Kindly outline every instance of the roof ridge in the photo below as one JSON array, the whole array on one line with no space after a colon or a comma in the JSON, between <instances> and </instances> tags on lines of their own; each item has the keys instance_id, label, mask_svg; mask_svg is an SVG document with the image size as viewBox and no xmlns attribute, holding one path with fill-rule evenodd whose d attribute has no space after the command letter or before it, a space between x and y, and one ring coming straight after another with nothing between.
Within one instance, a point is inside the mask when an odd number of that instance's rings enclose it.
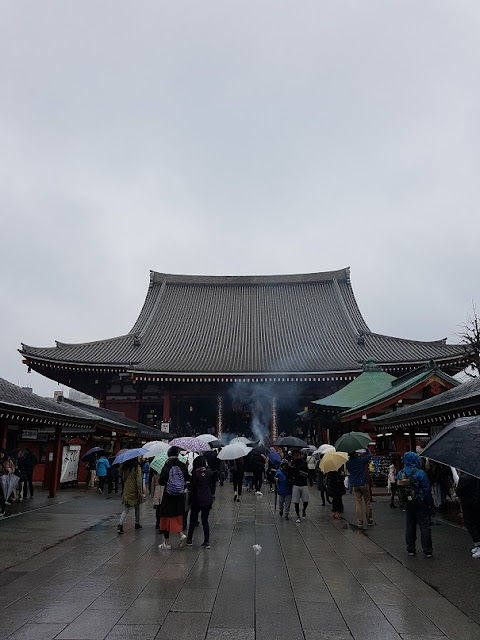
<instances>
[{"instance_id":1,"label":"roof ridge","mask_svg":"<svg viewBox=\"0 0 480 640\"><path fill-rule=\"evenodd\" d=\"M354 335L359 336L361 331L357 328L349 311L345 300L343 296L337 281L338 280L334 279L333 284L334 290L338 301L344 313L346 319L354 333Z\"/></svg>"},{"instance_id":2,"label":"roof ridge","mask_svg":"<svg viewBox=\"0 0 480 640\"><path fill-rule=\"evenodd\" d=\"M262 285L271 284L290 284L306 282L320 282L342 280L350 282L350 268L347 267L342 269L330 271L301 274L282 274L260 275L198 275L176 274L169 274L153 271L150 272L151 285L163 283L170 284L176 284L193 285L197 284L210 285L235 285L258 284Z\"/></svg>"},{"instance_id":3,"label":"roof ridge","mask_svg":"<svg viewBox=\"0 0 480 640\"><path fill-rule=\"evenodd\" d=\"M399 342L404 342L420 344L444 345L447 346L462 346L457 344L447 344L447 338L436 340L424 341L426 340L418 340L398 337L371 331L363 331L367 335L376 336Z\"/></svg>"}]
</instances>

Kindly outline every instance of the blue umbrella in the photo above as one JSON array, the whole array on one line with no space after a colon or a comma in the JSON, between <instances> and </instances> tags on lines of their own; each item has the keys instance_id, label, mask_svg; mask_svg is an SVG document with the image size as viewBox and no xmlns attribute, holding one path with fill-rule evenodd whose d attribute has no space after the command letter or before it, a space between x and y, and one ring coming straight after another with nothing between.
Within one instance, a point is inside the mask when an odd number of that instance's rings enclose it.
<instances>
[{"instance_id":1,"label":"blue umbrella","mask_svg":"<svg viewBox=\"0 0 480 640\"><path fill-rule=\"evenodd\" d=\"M275 451L276 450L271 449L268 454L268 457L272 464L281 464L282 460L281 456Z\"/></svg>"},{"instance_id":2,"label":"blue umbrella","mask_svg":"<svg viewBox=\"0 0 480 640\"><path fill-rule=\"evenodd\" d=\"M130 459L145 455L149 453L148 449L142 448L138 448L134 449L128 449L118 455L115 459L112 464L121 464L126 461Z\"/></svg>"}]
</instances>

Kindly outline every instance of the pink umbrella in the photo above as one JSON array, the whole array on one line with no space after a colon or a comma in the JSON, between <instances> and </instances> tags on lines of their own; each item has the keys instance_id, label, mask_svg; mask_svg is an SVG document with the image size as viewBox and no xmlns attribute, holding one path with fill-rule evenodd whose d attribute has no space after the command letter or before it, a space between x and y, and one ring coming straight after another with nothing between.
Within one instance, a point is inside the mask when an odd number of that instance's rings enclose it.
<instances>
[{"instance_id":1,"label":"pink umbrella","mask_svg":"<svg viewBox=\"0 0 480 640\"><path fill-rule=\"evenodd\" d=\"M181 450L190 451L204 452L212 450L208 444L201 440L197 438L193 437L180 437L176 438L170 442L170 446L178 446Z\"/></svg>"}]
</instances>

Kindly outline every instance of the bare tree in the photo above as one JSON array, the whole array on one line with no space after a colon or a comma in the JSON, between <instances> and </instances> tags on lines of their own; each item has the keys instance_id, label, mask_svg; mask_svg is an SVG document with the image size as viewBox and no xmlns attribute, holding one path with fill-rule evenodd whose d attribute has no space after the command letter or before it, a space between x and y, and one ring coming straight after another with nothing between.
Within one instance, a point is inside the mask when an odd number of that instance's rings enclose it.
<instances>
[{"instance_id":1,"label":"bare tree","mask_svg":"<svg viewBox=\"0 0 480 640\"><path fill-rule=\"evenodd\" d=\"M471 358L470 365L473 372L464 371L470 377L477 377L480 373L480 318L477 314L475 303L472 301L472 314L468 317L466 322L462 326L462 332L458 334L459 337L465 346L465 350Z\"/></svg>"}]
</instances>

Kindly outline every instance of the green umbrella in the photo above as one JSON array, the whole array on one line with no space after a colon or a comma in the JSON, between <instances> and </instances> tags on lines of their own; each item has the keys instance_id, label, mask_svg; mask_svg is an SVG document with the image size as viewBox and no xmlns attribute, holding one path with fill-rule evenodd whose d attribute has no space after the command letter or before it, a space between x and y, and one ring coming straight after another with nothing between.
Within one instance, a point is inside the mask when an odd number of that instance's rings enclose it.
<instances>
[{"instance_id":1,"label":"green umbrella","mask_svg":"<svg viewBox=\"0 0 480 640\"><path fill-rule=\"evenodd\" d=\"M371 440L370 435L362 432L355 432L353 431L343 435L336 441L335 446L336 450L348 453L353 452L359 449L367 448Z\"/></svg>"},{"instance_id":2,"label":"green umbrella","mask_svg":"<svg viewBox=\"0 0 480 640\"><path fill-rule=\"evenodd\" d=\"M162 452L155 456L150 464L151 468L152 468L160 474L165 464L168 459L168 456L166 452ZM186 463L186 458L181 454L177 457L180 461Z\"/></svg>"}]
</instances>

